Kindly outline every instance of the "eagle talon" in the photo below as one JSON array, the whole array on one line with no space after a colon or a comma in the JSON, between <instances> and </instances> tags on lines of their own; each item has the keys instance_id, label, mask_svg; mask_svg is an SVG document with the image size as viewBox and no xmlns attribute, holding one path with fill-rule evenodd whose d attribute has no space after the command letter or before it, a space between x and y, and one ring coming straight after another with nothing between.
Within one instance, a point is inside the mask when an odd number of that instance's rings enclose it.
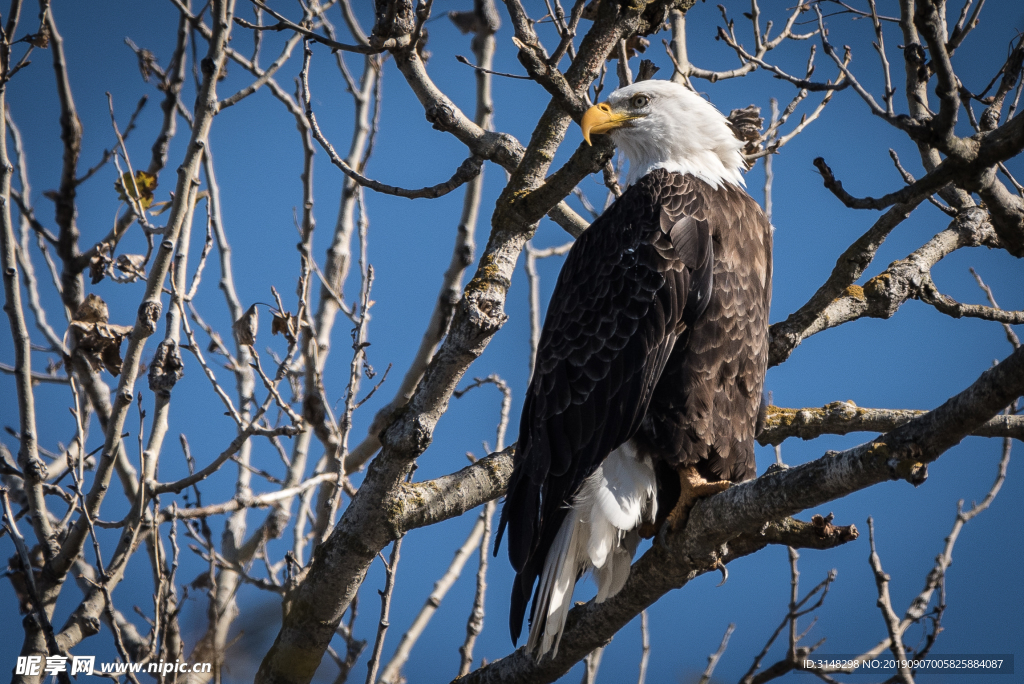
<instances>
[{"instance_id":1,"label":"eagle talon","mask_svg":"<svg viewBox=\"0 0 1024 684\"><path fill-rule=\"evenodd\" d=\"M664 537L665 527L672 533L686 524L691 509L698 499L709 497L726 490L732 486L732 482L727 480L711 482L702 477L693 466L687 466L678 471L681 489L680 495L676 505L665 520L660 536Z\"/></svg>"},{"instance_id":2,"label":"eagle talon","mask_svg":"<svg viewBox=\"0 0 1024 684\"><path fill-rule=\"evenodd\" d=\"M670 532L674 531L674 528L670 529L667 520L662 523L656 534L655 543L663 548L667 548L668 546L667 537Z\"/></svg>"},{"instance_id":3,"label":"eagle talon","mask_svg":"<svg viewBox=\"0 0 1024 684\"><path fill-rule=\"evenodd\" d=\"M728 579L729 573L726 565L722 562L721 558L716 558L716 565L715 569L720 571L722 575L722 579L720 583L715 586L720 587L724 585Z\"/></svg>"}]
</instances>

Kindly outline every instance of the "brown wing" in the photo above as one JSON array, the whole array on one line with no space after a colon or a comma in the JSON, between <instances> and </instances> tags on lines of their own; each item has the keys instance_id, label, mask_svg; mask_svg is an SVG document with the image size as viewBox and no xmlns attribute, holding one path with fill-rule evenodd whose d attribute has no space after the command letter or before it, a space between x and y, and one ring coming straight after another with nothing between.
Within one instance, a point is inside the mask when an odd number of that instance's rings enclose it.
<instances>
[{"instance_id":1,"label":"brown wing","mask_svg":"<svg viewBox=\"0 0 1024 684\"><path fill-rule=\"evenodd\" d=\"M656 458L671 466L695 465L706 479L740 481L756 476L753 443L767 362L768 318L771 294L771 227L759 206L743 190L729 185L716 189L694 180L702 186L699 217L709 223L714 245L714 285L708 307L689 332L687 344L677 344L656 387L638 438Z\"/></svg>"},{"instance_id":2,"label":"brown wing","mask_svg":"<svg viewBox=\"0 0 1024 684\"><path fill-rule=\"evenodd\" d=\"M534 374L524 403L514 468L500 522L495 549L507 524L509 532L509 556L518 574L513 590L510 624L513 641L517 639L534 584L554 538L579 487L611 451L633 436L638 430L655 387L679 337L706 306L711 289L711 240L707 221L690 217L701 212L692 178L657 170L641 179L601 216L573 246L559 275L541 337Z\"/></svg>"}]
</instances>

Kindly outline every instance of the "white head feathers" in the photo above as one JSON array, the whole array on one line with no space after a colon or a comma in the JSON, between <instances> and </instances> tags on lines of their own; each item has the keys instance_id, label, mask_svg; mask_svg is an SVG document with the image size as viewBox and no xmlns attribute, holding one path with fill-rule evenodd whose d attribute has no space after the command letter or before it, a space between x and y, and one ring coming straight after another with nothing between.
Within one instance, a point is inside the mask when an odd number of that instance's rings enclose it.
<instances>
[{"instance_id":1,"label":"white head feathers","mask_svg":"<svg viewBox=\"0 0 1024 684\"><path fill-rule=\"evenodd\" d=\"M681 173L690 173L716 187L725 182L743 186L743 144L734 134L726 118L713 105L683 86L669 81L645 80L616 90L608 97L608 104L616 113L631 114L631 120L609 132L617 146L629 160L628 184L632 184L652 170L659 168Z\"/></svg>"}]
</instances>

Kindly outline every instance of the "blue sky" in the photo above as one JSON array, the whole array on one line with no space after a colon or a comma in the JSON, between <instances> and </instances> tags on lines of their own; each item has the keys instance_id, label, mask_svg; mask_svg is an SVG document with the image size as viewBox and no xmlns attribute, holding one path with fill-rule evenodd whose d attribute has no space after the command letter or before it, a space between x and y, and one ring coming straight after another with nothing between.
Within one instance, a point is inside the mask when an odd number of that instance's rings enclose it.
<instances>
[{"instance_id":1,"label":"blue sky","mask_svg":"<svg viewBox=\"0 0 1024 684\"><path fill-rule=\"evenodd\" d=\"M874 515L878 545L898 613L919 590L952 524L957 500L981 500L993 480L1001 442L970 437L932 466L927 484L885 483L810 513L835 512L837 523L858 525L862 539L830 552L802 551L802 586L809 589L835 567L839 575L807 641L829 638L821 653L859 653L885 635L870 571L865 519ZM798 348L788 362L768 372L767 386L780 406L816 406L843 399L868 407L933 408L1010 352L999 324L949 318L914 300L888 321L865 319L814 336ZM871 114L852 90L846 90L775 159L775 282L772 321L778 321L803 304L830 272L839 253L873 223L878 212L846 210L824 187L810 160L822 155L852 194L878 196L903 185L886 151L892 146L912 173L922 174L910 141ZM298 259L292 209L301 204L301 151L291 115L264 90L217 116L211 138L242 301L267 301L273 284L293 308ZM376 271L369 361L379 370L393 363L392 377L356 416L354 436L361 439L375 411L390 399L418 344L450 254L462 201L460 190L440 200L406 200L367 193L370 260ZM177 22L171 3L77 3L58 0L52 5L66 42L72 85L85 131L81 167L88 169L113 142L105 93L110 91L121 128L143 93L151 97L127 146L134 159L146 159L159 123L159 93L140 78L126 35L167 64ZM718 588L719 576L703 576L651 608L651 682L694 681L731 621L737 625L715 681L737 681L784 614L790 586L785 548L773 548L730 565L729 582ZM948 607L936 653L1011 654L1020 642L1019 616L1024 600L1015 571L1024 561L1020 539L1022 483L1015 462L997 502L962 533L947 580ZM380 135L367 175L404 188L432 185L448 178L467 153L454 138L433 130L401 75L389 61L384 72ZM60 166L59 114L48 52L36 51L32 62L8 87L9 108L25 139L34 203L44 224L53 226L52 205L41 193L57 186ZM473 524L473 514L409 535L403 546L385 660ZM186 471L172 436L185 432L200 463L223 450L233 430L196 363L186 357L186 379L175 389L170 440L165 448L159 477L170 481ZM493 444L500 396L490 387L453 400L415 474L425 480L463 467L466 452L483 453L482 440ZM406 665L411 681L447 681L454 676L473 591L474 558L447 597ZM984 302L967 268L974 267L993 288L1003 308L1024 309L1021 263L1006 254L977 249L955 252L932 271L941 291L965 302ZM1024 27L1024 9L1010 0L992 0L982 13L982 23L953 59L967 88L981 91L1001 64L1011 39ZM519 268L505 307L510 319L466 377L498 373L513 386L512 435L527 379L528 311L525 277ZM473 111L473 73L453 56L470 53L468 41L441 14L470 4L436 0L430 29L430 71L437 84L465 111ZM276 633L280 614L277 598L244 586L238 597L243 610L225 681L247 681ZM327 48L315 47L311 85L319 121L337 148L348 148L351 106ZM522 80L495 79L496 127L526 141L548 98L539 86ZM512 574L503 552L491 565L485 628L475 654L490 660L508 654L507 597ZM112 165L80 188L78 208L83 247L105 235L118 209ZM777 97L784 107L795 90L761 71L745 79L700 85L722 112ZM885 242L864 280L911 252L947 225L948 217L925 204ZM703 2L688 15L690 59L704 68L732 68L737 62L728 47L712 39L722 17ZM833 43L853 46L855 73L876 94L882 86L869 23L838 16L829 19ZM318 152L315 179L318 260L322 264L337 210L342 175ZM66 387L40 386L36 400L44 409L39 430L42 445L55 451L73 435ZM602 660L601 682L635 679L641 649L638 619L617 634ZM136 557L114 598L122 610L152 610L150 574L144 558ZM108 280L91 289L109 302L112 322L130 323L143 285L115 285ZM869 439L857 435L783 444L784 460L797 464ZM356 632L372 641L384 573L376 562L364 583ZM348 363L348 328L339 321L327 374L328 397L342 399ZM230 326L211 261L196 307L226 336ZM0 612L13 625L0 645L0 662L5 669L20 649L13 592L0 584ZM482 246L505 172L488 164L477 241ZM206 599L194 590L181 618L188 640L204 629ZM521 74L505 20L499 35L495 69ZM17 425L13 380L0 374L0 422ZM204 488L204 502L230 499L234 474L227 467ZM778 61L793 73L803 68L808 42L779 49ZM165 200L186 138L179 132L156 198ZM76 651L112 661L114 649L106 630ZM534 241L539 246L562 244L569 236L545 219ZM249 76L233 64L218 90L222 97L247 84ZM81 598L70 582L62 595L55 620L59 626ZM548 298L560 261L556 257L541 262L542 301ZM270 470L281 467L269 446L257 445L253 462ZM116 521L127 510L115 488L101 517ZM185 551L179 582L193 579L204 567ZM748 191L761 201L763 175L760 164L747 177ZM658 33L646 54L671 74ZM564 161L582 138L574 125L554 165ZM597 176L581 185L596 204L603 202L603 188ZM294 57L277 79L289 91L300 64ZM750 40L740 4L728 3L742 39ZM268 33L262 53L267 62L284 37ZM236 26L233 44L248 53L251 35ZM817 78L834 77L834 67L819 53ZM43 284L52 322L60 319L57 299ZM142 252L142 240L133 234L122 244L122 252ZM766 3L763 12L781 24L782 3ZM0 361L13 362L7 334L0 336ZM899 34L887 33L890 60L896 63ZM773 460L772 451L758 447L759 472ZM290 533L269 548L275 560L284 553ZM36 16L27 11L18 34L31 29ZM576 600L590 597L590 583L580 583ZM333 665L324 659L322 681L333 679ZM282 352L284 343L276 338L260 342ZM36 353L35 369L44 369L48 355ZM195 91L190 83L182 99L190 106ZM363 657L351 681L364 678ZM249 527L257 526L265 513L254 512ZM895 3L882 3L882 12L896 13ZM1008 164L1022 178L1024 162ZM941 674L920 681L955 681ZM97 426L88 446L101 443ZM224 523L210 521L216 537ZM14 553L6 538L0 551ZM577 681L578 667L564 681Z\"/></svg>"}]
</instances>

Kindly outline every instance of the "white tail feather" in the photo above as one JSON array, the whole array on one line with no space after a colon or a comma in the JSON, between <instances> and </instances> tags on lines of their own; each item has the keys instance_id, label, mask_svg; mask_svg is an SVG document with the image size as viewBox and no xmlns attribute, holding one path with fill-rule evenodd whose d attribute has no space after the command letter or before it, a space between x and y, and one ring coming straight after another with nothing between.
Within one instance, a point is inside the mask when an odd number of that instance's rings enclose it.
<instances>
[{"instance_id":1,"label":"white tail feather","mask_svg":"<svg viewBox=\"0 0 1024 684\"><path fill-rule=\"evenodd\" d=\"M531 629L526 648L539 658L551 650L556 654L571 602L573 589L577 579L591 568L599 589L595 601L600 603L619 592L628 578L630 566L640 539L637 529L644 520L653 521L657 514L656 483L653 466L648 458L639 459L635 448L628 442L611 453L599 467L584 482L576 496L573 505L548 551L531 617Z\"/></svg>"}]
</instances>

